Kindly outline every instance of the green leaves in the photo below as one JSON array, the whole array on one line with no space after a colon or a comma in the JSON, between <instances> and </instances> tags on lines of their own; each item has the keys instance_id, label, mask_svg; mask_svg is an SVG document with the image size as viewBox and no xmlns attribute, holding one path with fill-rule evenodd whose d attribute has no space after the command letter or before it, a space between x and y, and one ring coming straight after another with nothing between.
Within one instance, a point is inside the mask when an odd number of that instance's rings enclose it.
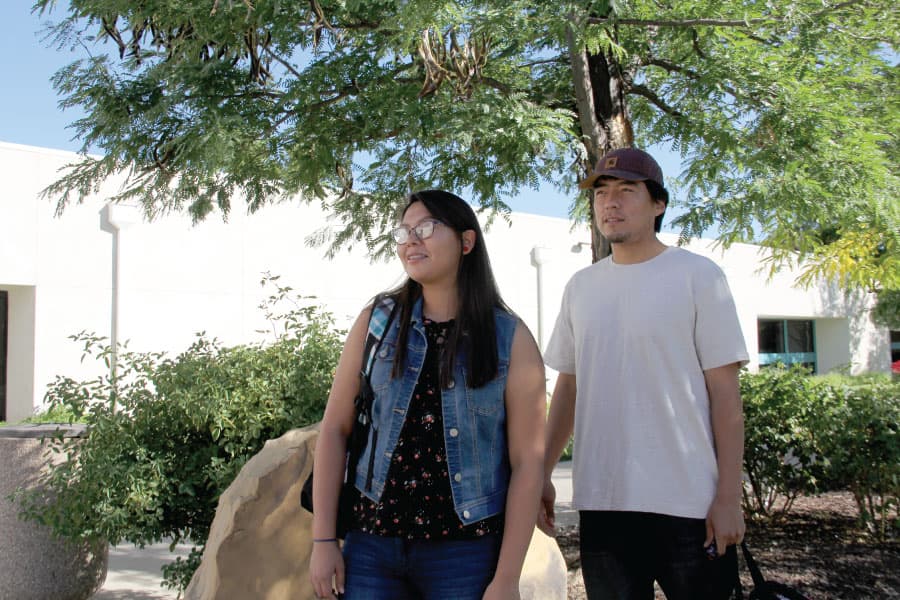
<instances>
[{"instance_id":1,"label":"green leaves","mask_svg":"<svg viewBox=\"0 0 900 600\"><path fill-rule=\"evenodd\" d=\"M861 525L880 540L896 534L900 525L900 383L886 376L851 377L834 375L810 377L799 367L789 369L765 369L756 374L742 372L740 381L745 415L745 485L744 508L748 514L759 517L780 517L785 515L798 495L834 490L850 490L856 499Z\"/></svg>"},{"instance_id":2,"label":"green leaves","mask_svg":"<svg viewBox=\"0 0 900 600\"><path fill-rule=\"evenodd\" d=\"M900 288L897 156L898 107L896 54L900 17L890 0L864 2L692 0L667 6L652 1L539 3L519 1L364 0L287 3L144 1L80 0L69 4L68 16L57 28L59 42L88 44L97 58L61 70L53 80L64 105L81 105L89 115L75 124L77 138L105 153L103 159L86 158L45 191L63 206L83 198L110 174L123 170L133 174L117 200L139 200L149 216L176 209L201 219L217 211L227 216L233 196L244 196L251 211L295 196L325 204L339 224L334 236L316 235L313 240L336 249L361 242L372 253L382 252L398 198L411 188L439 187L472 191L473 204L502 213L510 196L545 179L558 182L575 203L580 197L575 185L591 152L580 127L567 35L601 58L609 73L591 75L595 96L625 109L600 124L607 144L629 143L632 128L638 145L671 144L685 159L675 200L686 209L676 222L685 238L715 229L724 244L750 240L773 248L773 266L804 261L806 284L822 278L874 289ZM54 2L39 0L35 9L49 12Z\"/></svg>"},{"instance_id":3,"label":"green leaves","mask_svg":"<svg viewBox=\"0 0 900 600\"><path fill-rule=\"evenodd\" d=\"M835 465L832 471L833 483L851 491L858 505L860 522L877 539L884 541L900 532L900 424L900 385L896 381L892 384L875 379L863 382L844 382L840 389L843 402L837 415L839 424L834 428L828 451L833 457Z\"/></svg>"},{"instance_id":4,"label":"green leaves","mask_svg":"<svg viewBox=\"0 0 900 600\"><path fill-rule=\"evenodd\" d=\"M46 394L51 410L89 424L89 434L84 440L55 440L52 448L72 458L51 468L46 477L46 491L36 491L23 499L27 513L65 536L146 545L168 538L193 541L199 553L166 568L167 583L183 589L190 579L208 535L218 499L243 466L268 440L321 419L342 343L330 317L267 274L262 281L274 291L261 307L272 326L270 343L227 347L201 333L189 348L174 358L158 353L136 353L119 348L117 376L77 381L59 375ZM78 343L84 343L86 357L101 360L111 352L104 339L83 332L72 337Z\"/></svg>"},{"instance_id":5,"label":"green leaves","mask_svg":"<svg viewBox=\"0 0 900 600\"><path fill-rule=\"evenodd\" d=\"M828 395L808 377L803 369L796 367L790 370L766 369L756 374L742 372L740 380L745 419L744 485L744 510L751 515L770 517L781 517L789 511L795 499L801 494L822 491L829 464L829 459L817 434L818 419L827 420Z\"/></svg>"},{"instance_id":6,"label":"green leaves","mask_svg":"<svg viewBox=\"0 0 900 600\"><path fill-rule=\"evenodd\" d=\"M895 34L884 29L884 23L897 19L892 9L878 3L843 8L793 3L793 8L774 7L758 26L698 30L698 50L684 50L686 59L664 71L682 91L684 101L672 105L690 117L667 129L656 113L640 113L652 130L671 135L684 152L692 152L682 178L688 210L677 222L688 236L716 226L725 245L739 241L754 241L773 248L773 269L785 263L802 263L806 273L800 282L808 285L821 278L854 287L897 287L898 279L896 240L900 224L895 203L897 190L896 145L897 104L893 94L884 94L896 71L883 51L896 43ZM830 241L822 238L823 229L838 232ZM680 86L695 86L693 92Z\"/></svg>"}]
</instances>

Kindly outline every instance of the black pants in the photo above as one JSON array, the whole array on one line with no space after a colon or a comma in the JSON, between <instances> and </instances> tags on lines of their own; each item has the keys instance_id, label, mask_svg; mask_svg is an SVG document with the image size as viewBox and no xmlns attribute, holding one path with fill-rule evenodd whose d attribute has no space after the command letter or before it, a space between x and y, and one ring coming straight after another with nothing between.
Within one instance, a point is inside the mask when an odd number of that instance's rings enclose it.
<instances>
[{"instance_id":1,"label":"black pants","mask_svg":"<svg viewBox=\"0 0 900 600\"><path fill-rule=\"evenodd\" d=\"M654 581L658 582L668 600L728 600L731 596L737 575L737 556L735 546L730 546L723 557L712 559L708 557L703 546L705 539L705 520L649 513L608 511L580 511L580 549L583 575L588 600L654 600Z\"/></svg>"}]
</instances>

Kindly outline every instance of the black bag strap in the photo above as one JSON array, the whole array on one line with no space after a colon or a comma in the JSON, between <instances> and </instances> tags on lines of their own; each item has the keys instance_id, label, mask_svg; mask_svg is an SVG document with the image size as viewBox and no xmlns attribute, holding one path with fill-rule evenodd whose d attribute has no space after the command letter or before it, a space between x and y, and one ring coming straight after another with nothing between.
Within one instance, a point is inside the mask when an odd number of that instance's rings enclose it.
<instances>
[{"instance_id":1,"label":"black bag strap","mask_svg":"<svg viewBox=\"0 0 900 600\"><path fill-rule=\"evenodd\" d=\"M747 544L742 542L741 547L745 562L752 579L754 587L750 594L750 600L778 600L783 599L808 600L806 596L794 589L781 583L766 581ZM742 589L739 576L735 585L736 597L741 600L743 599Z\"/></svg>"},{"instance_id":2,"label":"black bag strap","mask_svg":"<svg viewBox=\"0 0 900 600\"><path fill-rule=\"evenodd\" d=\"M754 587L759 588L766 588L766 581L760 570L747 545L746 542L741 542L741 547L744 558L753 581Z\"/></svg>"},{"instance_id":3,"label":"black bag strap","mask_svg":"<svg viewBox=\"0 0 900 600\"><path fill-rule=\"evenodd\" d=\"M734 592L733 597L734 600L742 600L744 599L742 583L740 577L740 564L738 559L734 573L735 577L733 592Z\"/></svg>"},{"instance_id":4,"label":"black bag strap","mask_svg":"<svg viewBox=\"0 0 900 600\"><path fill-rule=\"evenodd\" d=\"M384 299L384 295L378 295L373 302L367 327L367 334L360 371L360 390L355 399L356 417L353 429L360 434L350 436L350 446L348 450L347 475L346 480L349 482L356 471L358 463L367 442L369 427L371 420L371 404L373 396L370 381L371 366L393 321L399 303L394 301L383 330L380 336L372 334L370 330L372 321L375 316L375 312ZM370 490L373 470L374 453L371 453L366 480L366 487ZM372 433L377 436L377 431Z\"/></svg>"}]
</instances>

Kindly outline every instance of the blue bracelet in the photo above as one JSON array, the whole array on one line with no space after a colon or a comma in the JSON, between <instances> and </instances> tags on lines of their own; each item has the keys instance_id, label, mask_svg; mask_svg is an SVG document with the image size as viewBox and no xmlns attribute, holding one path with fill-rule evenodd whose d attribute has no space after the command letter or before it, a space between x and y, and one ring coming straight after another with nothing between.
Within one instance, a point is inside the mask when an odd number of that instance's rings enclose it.
<instances>
[{"instance_id":1,"label":"blue bracelet","mask_svg":"<svg viewBox=\"0 0 900 600\"><path fill-rule=\"evenodd\" d=\"M315 543L338 542L337 538L314 538L311 540Z\"/></svg>"}]
</instances>

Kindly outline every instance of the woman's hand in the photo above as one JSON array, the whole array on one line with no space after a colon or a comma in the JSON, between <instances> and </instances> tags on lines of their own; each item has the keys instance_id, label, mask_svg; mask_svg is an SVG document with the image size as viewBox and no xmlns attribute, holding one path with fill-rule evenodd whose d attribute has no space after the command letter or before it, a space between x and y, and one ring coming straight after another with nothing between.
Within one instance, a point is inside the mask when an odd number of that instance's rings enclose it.
<instances>
[{"instance_id":1,"label":"woman's hand","mask_svg":"<svg viewBox=\"0 0 900 600\"><path fill-rule=\"evenodd\" d=\"M338 542L314 542L309 567L309 573L314 592L317 598L333 599L335 591L340 594L344 593L345 570L343 558Z\"/></svg>"},{"instance_id":2,"label":"woman's hand","mask_svg":"<svg viewBox=\"0 0 900 600\"><path fill-rule=\"evenodd\" d=\"M520 600L518 585L518 580L498 580L496 577L487 588L483 596L483 600Z\"/></svg>"}]
</instances>

